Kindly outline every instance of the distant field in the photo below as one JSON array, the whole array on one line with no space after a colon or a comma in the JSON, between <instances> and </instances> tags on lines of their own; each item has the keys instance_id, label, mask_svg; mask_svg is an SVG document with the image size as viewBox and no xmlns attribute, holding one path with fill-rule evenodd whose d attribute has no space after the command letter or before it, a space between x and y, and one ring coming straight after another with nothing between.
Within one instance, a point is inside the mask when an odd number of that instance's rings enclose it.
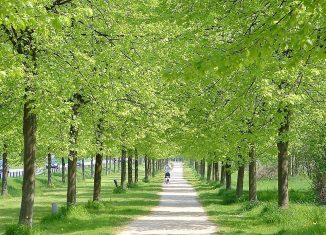
<instances>
[{"instance_id":1,"label":"distant field","mask_svg":"<svg viewBox=\"0 0 326 235\"><path fill-rule=\"evenodd\" d=\"M55 185L51 188L47 188L47 175L45 174L36 177L36 194L34 210L33 234L114 234L132 219L138 216L148 213L152 207L158 204L160 198L157 194L161 189L162 177L159 175L153 179L148 183L141 182L133 188L128 189L126 193L118 194L113 193L114 185L113 180L121 178L118 172L108 176L102 176L102 197L103 203L92 203L87 201L92 200L93 190L93 179L89 177L90 173L88 167L87 172L88 178L83 182L81 172L78 172L77 193L77 198L78 206L66 214L64 211L57 217L51 216L51 203L55 202L62 206L66 205L66 184L61 184L61 177L60 173L54 173L52 178ZM9 178L8 182L9 188L9 196L0 199L0 234L4 234L5 228L8 224L16 224L18 220L21 196L21 186L22 178ZM143 176L143 170L141 167L139 174L140 182Z\"/></svg>"},{"instance_id":2,"label":"distant field","mask_svg":"<svg viewBox=\"0 0 326 235\"><path fill-rule=\"evenodd\" d=\"M314 204L314 197L311 188L311 182L309 178L301 176L289 178L289 184L290 206L288 210L280 210L277 206L277 179L259 180L257 183L258 196L259 202L254 204L247 202L248 194L248 177L246 176L244 184L245 193L243 198L239 199L236 198L235 190L226 192L225 189L215 182L208 182L205 180L199 180L199 176L188 167L185 171L186 178L194 185L199 195L200 200L204 206L211 220L219 225L219 234L315 234L326 234L326 207L318 206ZM235 189L236 185L236 174L232 174L233 188Z\"/></svg>"}]
</instances>

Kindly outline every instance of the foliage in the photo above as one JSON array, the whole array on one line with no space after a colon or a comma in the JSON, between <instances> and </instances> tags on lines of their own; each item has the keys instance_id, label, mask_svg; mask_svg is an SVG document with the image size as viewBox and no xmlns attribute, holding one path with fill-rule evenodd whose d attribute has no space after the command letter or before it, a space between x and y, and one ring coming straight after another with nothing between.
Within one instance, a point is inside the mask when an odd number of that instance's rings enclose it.
<instances>
[{"instance_id":1,"label":"foliage","mask_svg":"<svg viewBox=\"0 0 326 235\"><path fill-rule=\"evenodd\" d=\"M104 155L119 156L122 148L137 149L140 155L146 155L157 159L181 155L187 158L220 161L232 163L231 172L236 171L239 165L247 163L249 147L254 145L257 157L261 161L274 161L278 150L275 144L283 141L290 142L289 154L303 160L313 166L317 174L325 174L325 108L326 104L325 41L325 4L320 0L287 1L279 0L271 1L255 0L251 1L199 0L172 1L168 0L131 1L123 0L102 1L86 0L76 1L66 0L2 0L0 15L0 147L7 145L10 165L22 165L23 145L22 127L23 105L28 103L37 117L37 164L42 166L48 153L67 158L70 150L76 150L79 158L84 158L100 152ZM290 130L282 133L278 130L289 117Z\"/></svg>"}]
</instances>

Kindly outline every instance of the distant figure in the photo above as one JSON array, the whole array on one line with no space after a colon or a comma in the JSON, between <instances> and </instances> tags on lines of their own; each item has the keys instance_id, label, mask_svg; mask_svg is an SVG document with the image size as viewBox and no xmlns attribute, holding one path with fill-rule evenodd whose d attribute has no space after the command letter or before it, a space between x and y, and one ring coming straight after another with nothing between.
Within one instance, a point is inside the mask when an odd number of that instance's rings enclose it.
<instances>
[{"instance_id":1,"label":"distant figure","mask_svg":"<svg viewBox=\"0 0 326 235\"><path fill-rule=\"evenodd\" d=\"M166 184L170 183L170 176L171 166L167 163L164 168L165 174L165 182Z\"/></svg>"}]
</instances>

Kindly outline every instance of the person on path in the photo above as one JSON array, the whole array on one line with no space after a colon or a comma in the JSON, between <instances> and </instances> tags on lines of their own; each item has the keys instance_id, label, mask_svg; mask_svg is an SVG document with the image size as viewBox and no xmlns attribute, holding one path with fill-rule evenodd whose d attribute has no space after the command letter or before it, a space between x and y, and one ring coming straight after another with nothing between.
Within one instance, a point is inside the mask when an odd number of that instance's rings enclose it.
<instances>
[{"instance_id":1,"label":"person on path","mask_svg":"<svg viewBox=\"0 0 326 235\"><path fill-rule=\"evenodd\" d=\"M169 183L170 179L170 172L172 168L171 167L168 163L167 163L164 168L165 174L165 183Z\"/></svg>"}]
</instances>

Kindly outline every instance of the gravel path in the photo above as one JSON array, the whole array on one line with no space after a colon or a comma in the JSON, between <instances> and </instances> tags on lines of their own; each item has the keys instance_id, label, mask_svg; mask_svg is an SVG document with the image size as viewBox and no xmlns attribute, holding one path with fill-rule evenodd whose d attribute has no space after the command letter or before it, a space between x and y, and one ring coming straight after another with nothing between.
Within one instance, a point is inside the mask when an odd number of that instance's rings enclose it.
<instances>
[{"instance_id":1,"label":"gravel path","mask_svg":"<svg viewBox=\"0 0 326 235\"><path fill-rule=\"evenodd\" d=\"M139 218L129 224L119 235L148 234L186 234L188 235L192 234L196 235L205 234L215 234L217 228L213 223L209 221L203 208L197 199L197 194L191 185L183 178L183 168L182 163L174 163L174 167L171 173L171 180L170 184L164 184L163 189L161 193L160 204L156 207L153 208L151 214Z\"/></svg>"}]
</instances>

